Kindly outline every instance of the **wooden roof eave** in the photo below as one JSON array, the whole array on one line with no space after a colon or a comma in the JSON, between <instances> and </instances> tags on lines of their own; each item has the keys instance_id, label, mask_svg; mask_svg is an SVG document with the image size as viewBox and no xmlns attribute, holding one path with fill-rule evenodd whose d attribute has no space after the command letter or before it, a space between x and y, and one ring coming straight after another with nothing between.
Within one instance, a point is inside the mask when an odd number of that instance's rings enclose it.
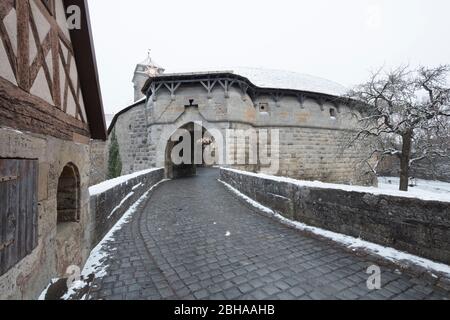
<instances>
[{"instance_id":1,"label":"wooden roof eave","mask_svg":"<svg viewBox=\"0 0 450 320\"><path fill-rule=\"evenodd\" d=\"M78 75L85 105L87 118L92 139L107 140L106 124L101 91L99 82L97 64L90 22L89 11L87 0L63 0L64 8L66 12L68 7L75 5L79 7L82 13L81 18L81 28L70 30L70 36L78 71Z\"/></svg>"}]
</instances>

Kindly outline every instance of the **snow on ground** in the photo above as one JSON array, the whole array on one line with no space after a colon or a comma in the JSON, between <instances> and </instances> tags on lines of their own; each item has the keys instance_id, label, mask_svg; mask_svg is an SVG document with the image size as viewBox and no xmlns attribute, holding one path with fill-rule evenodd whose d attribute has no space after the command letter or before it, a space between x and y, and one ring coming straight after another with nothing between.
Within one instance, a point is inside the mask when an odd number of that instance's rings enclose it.
<instances>
[{"instance_id":1,"label":"snow on ground","mask_svg":"<svg viewBox=\"0 0 450 320\"><path fill-rule=\"evenodd\" d=\"M117 210L120 209L125 202L134 195L134 192L130 192L126 197L122 199L120 203L114 208L108 216L107 219L110 219Z\"/></svg>"},{"instance_id":2,"label":"snow on ground","mask_svg":"<svg viewBox=\"0 0 450 320\"><path fill-rule=\"evenodd\" d=\"M410 186L408 193L413 194L419 196L424 193L432 193L437 195L441 195L445 199L450 199L450 183L443 182L439 181L435 181L418 179L415 179L410 182L414 186ZM396 177L381 177L378 179L379 183L379 188L385 190L398 190L400 182L400 179Z\"/></svg>"},{"instance_id":3,"label":"snow on ground","mask_svg":"<svg viewBox=\"0 0 450 320\"><path fill-rule=\"evenodd\" d=\"M450 266L432 261L421 257L410 254L391 248L379 245L356 238L314 227L295 221L290 220L273 211L273 210L255 201L223 181L219 180L227 188L231 191L254 207L268 214L284 224L302 231L308 232L331 240L341 244L355 251L361 249L395 263L402 262L407 262L424 268L430 272L434 272L444 274L448 277L450 277Z\"/></svg>"},{"instance_id":4,"label":"snow on ground","mask_svg":"<svg viewBox=\"0 0 450 320\"><path fill-rule=\"evenodd\" d=\"M47 293L50 287L60 279L52 279L46 288L42 291L37 300L41 301L45 300Z\"/></svg>"},{"instance_id":5,"label":"snow on ground","mask_svg":"<svg viewBox=\"0 0 450 320\"><path fill-rule=\"evenodd\" d=\"M124 214L100 242L91 252L81 273L81 279L87 279L93 275L95 279L104 277L107 273L108 266L105 261L109 257L111 249L111 245L115 240L115 235L124 225L128 223L139 206L148 196L150 192L166 180L163 180L153 186L136 201ZM66 293L61 299L66 300L70 299L77 291L87 286L87 282L84 280L78 280L80 281L75 281ZM56 283L60 279L53 279L44 291L40 295L39 300L44 300L49 289L52 284ZM87 299L87 296L83 297Z\"/></svg>"},{"instance_id":6,"label":"snow on ground","mask_svg":"<svg viewBox=\"0 0 450 320\"><path fill-rule=\"evenodd\" d=\"M284 177L273 176L261 173L254 173L243 171L227 168L222 168L220 169L241 174L281 182L289 183L300 186L314 188L335 189L353 192L368 193L378 195L384 195L411 198L417 198L422 200L435 201L450 202L450 192L437 192L437 190L432 188L433 184L437 189L437 186L442 184L447 185L450 189L450 184L441 183L439 184L431 182L428 183L426 189L425 186L421 189L417 189L412 188L412 191L408 192L399 191L398 188L399 184L395 185L398 187L387 188L385 184L381 183L381 188L356 186L326 183L317 181L305 181Z\"/></svg>"},{"instance_id":7,"label":"snow on ground","mask_svg":"<svg viewBox=\"0 0 450 320\"><path fill-rule=\"evenodd\" d=\"M149 169L131 174L122 176L114 179L108 180L96 185L90 187L89 190L90 195L92 196L100 194L121 184L124 183L128 182L128 180L147 174L154 171L160 170L160 168L151 168L153 169Z\"/></svg>"},{"instance_id":8,"label":"snow on ground","mask_svg":"<svg viewBox=\"0 0 450 320\"><path fill-rule=\"evenodd\" d=\"M84 267L81 275L87 278L90 274L94 274L95 278L101 278L105 276L108 265L105 264L105 260L109 255L109 250L110 246L115 240L114 236L117 231L121 230L124 225L129 222L133 215L136 211L138 207L148 196L150 192L166 180L163 180L153 186L141 197L129 208L121 218L107 234L102 240L92 251Z\"/></svg>"}]
</instances>

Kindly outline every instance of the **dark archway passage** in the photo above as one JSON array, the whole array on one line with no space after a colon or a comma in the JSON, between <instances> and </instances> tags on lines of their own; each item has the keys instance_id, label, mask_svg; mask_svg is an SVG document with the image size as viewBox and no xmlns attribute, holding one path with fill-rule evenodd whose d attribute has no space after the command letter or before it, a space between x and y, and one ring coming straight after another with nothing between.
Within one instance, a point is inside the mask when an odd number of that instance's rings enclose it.
<instances>
[{"instance_id":1,"label":"dark archway passage","mask_svg":"<svg viewBox=\"0 0 450 320\"><path fill-rule=\"evenodd\" d=\"M195 176L197 172L197 168L206 166L203 158L203 154L205 147L213 142L213 138L209 135L204 127L198 124L191 122L179 128L172 136L167 143L165 158L165 169L167 178L174 179ZM181 164L174 161L174 156L177 157L184 158ZM181 145L187 146L183 150L179 150ZM190 154L183 154L186 152ZM189 141L185 141L186 138Z\"/></svg>"}]
</instances>

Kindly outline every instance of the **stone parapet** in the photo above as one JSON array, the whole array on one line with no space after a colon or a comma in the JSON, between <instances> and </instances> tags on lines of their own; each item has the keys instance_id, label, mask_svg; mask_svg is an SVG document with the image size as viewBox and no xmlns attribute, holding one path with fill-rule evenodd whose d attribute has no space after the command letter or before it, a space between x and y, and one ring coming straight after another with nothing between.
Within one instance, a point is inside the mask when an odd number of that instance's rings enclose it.
<instances>
[{"instance_id":1,"label":"stone parapet","mask_svg":"<svg viewBox=\"0 0 450 320\"><path fill-rule=\"evenodd\" d=\"M344 186L338 189L335 185L319 184L297 182L266 176L241 172L235 170L221 169L221 180L247 196L272 209L287 218L316 227L359 238L385 246L391 247L443 263L450 264L450 203L443 201L421 199L378 192L370 192L371 188L365 188L355 187L353 192L351 186Z\"/></svg>"}]
</instances>

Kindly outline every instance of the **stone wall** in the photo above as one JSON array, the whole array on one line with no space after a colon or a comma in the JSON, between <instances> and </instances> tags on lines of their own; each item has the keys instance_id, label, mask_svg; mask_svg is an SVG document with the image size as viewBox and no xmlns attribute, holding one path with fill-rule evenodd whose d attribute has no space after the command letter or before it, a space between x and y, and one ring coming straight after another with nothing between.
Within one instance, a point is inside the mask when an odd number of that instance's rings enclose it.
<instances>
[{"instance_id":1,"label":"stone wall","mask_svg":"<svg viewBox=\"0 0 450 320\"><path fill-rule=\"evenodd\" d=\"M378 195L371 193L369 189L361 188L356 191L346 191L333 185L318 187L304 185L300 182L285 180L277 181L276 179L222 169L221 174L221 180L227 183L244 194L288 218L313 226L352 236L434 260L450 264L450 203L446 202L432 201L384 194Z\"/></svg>"},{"instance_id":2,"label":"stone wall","mask_svg":"<svg viewBox=\"0 0 450 320\"><path fill-rule=\"evenodd\" d=\"M90 202L90 211L92 216L95 217L95 223L93 226L93 240L92 244L94 248L98 243L117 222L129 208L134 203L146 192L153 186L159 182L164 178L164 169L156 169L146 173L129 179L101 193L91 195Z\"/></svg>"},{"instance_id":3,"label":"stone wall","mask_svg":"<svg viewBox=\"0 0 450 320\"><path fill-rule=\"evenodd\" d=\"M107 142L103 141L95 140L91 140L90 145L90 186L98 184L106 180L107 176L108 160L108 151Z\"/></svg>"},{"instance_id":4,"label":"stone wall","mask_svg":"<svg viewBox=\"0 0 450 320\"><path fill-rule=\"evenodd\" d=\"M37 159L39 164L39 176L37 193L38 205L38 246L26 257L18 263L4 275L0 276L0 299L35 299L40 292L45 288L51 279L65 274L66 268L70 265L82 266L91 251L91 240L90 227L93 221L88 209L89 203L89 195L88 191L89 181L89 145L67 141L38 134L33 134L6 128L0 126L0 158ZM58 181L64 167L69 163L77 168L79 175L79 210L80 218L79 222L57 223L57 197Z\"/></svg>"}]
</instances>

